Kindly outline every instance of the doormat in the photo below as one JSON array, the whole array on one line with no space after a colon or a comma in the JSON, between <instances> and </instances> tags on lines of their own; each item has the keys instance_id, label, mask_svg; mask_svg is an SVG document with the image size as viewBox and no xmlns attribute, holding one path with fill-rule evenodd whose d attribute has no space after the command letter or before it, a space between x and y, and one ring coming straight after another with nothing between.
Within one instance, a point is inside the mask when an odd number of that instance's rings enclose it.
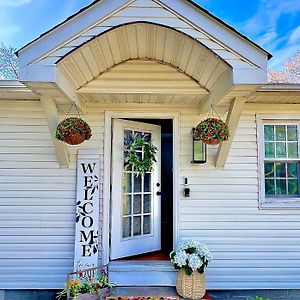
<instances>
[{"instance_id":1,"label":"doormat","mask_svg":"<svg viewBox=\"0 0 300 300\"><path fill-rule=\"evenodd\" d=\"M105 300L179 300L179 297L177 296L110 296L105 298L107 299ZM201 299L206 300L212 300L211 296L207 293L206 293L204 297Z\"/></svg>"},{"instance_id":2,"label":"doormat","mask_svg":"<svg viewBox=\"0 0 300 300\"><path fill-rule=\"evenodd\" d=\"M175 296L140 296L109 296L111 297L106 297L106 300L179 300L179 297Z\"/></svg>"}]
</instances>

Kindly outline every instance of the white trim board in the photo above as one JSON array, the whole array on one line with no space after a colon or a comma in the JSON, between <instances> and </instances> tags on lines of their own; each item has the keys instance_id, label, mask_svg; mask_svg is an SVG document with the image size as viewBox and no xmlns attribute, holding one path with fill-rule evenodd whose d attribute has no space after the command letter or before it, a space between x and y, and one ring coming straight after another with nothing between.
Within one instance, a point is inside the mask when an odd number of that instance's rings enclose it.
<instances>
[{"instance_id":1,"label":"white trim board","mask_svg":"<svg viewBox=\"0 0 300 300\"><path fill-rule=\"evenodd\" d=\"M180 112L152 112L136 111L129 110L131 111L105 111L104 152L104 172L103 195L103 208L102 245L102 263L107 265L109 261L110 225L110 207L111 165L111 153L112 149L111 145L112 133L112 119L117 118L158 119L173 119L173 246L177 245L179 234L179 228L178 217L180 193L180 176L179 172L180 160Z\"/></svg>"}]
</instances>

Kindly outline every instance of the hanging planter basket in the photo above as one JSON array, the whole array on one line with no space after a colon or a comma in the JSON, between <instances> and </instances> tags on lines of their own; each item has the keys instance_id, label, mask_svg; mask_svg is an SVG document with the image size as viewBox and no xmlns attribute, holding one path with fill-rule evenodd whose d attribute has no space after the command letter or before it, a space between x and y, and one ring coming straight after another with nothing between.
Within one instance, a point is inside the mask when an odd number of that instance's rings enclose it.
<instances>
[{"instance_id":1,"label":"hanging planter basket","mask_svg":"<svg viewBox=\"0 0 300 300\"><path fill-rule=\"evenodd\" d=\"M216 145L220 143L222 141L226 141L228 140L230 135L229 132L228 126L221 119L215 118L207 118L199 123L195 129L194 132L194 139L197 140L202 140L203 143L210 145Z\"/></svg>"},{"instance_id":2,"label":"hanging planter basket","mask_svg":"<svg viewBox=\"0 0 300 300\"><path fill-rule=\"evenodd\" d=\"M73 145L78 145L85 141L90 139L92 135L90 126L83 120L81 118L77 117L69 117L60 122L57 127L56 134L56 138L68 144Z\"/></svg>"}]
</instances>

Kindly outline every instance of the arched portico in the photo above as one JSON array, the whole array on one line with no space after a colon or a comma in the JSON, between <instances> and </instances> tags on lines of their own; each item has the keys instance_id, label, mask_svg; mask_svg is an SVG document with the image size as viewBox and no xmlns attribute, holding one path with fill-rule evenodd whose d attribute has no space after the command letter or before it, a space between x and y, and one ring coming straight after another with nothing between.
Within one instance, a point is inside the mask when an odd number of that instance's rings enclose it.
<instances>
[{"instance_id":1,"label":"arched portico","mask_svg":"<svg viewBox=\"0 0 300 300\"><path fill-rule=\"evenodd\" d=\"M88 94L89 89L93 94L97 93L96 82L100 83L98 93L106 94L110 93L117 94L131 93L138 94L180 94L195 95L199 104L210 96L210 102L215 101L232 85L232 67L220 57L198 41L185 34L165 26L149 23L139 22L120 26L102 34L91 41L78 48L59 61L57 65L58 71L71 85L78 97L82 97L81 93ZM153 87L151 90L151 80L146 82L147 86L141 86L141 75L136 77L138 88L129 90L125 86L123 91L115 89L101 89L100 79L107 80L110 70L121 69L120 65L126 62L127 66L131 65L132 69L123 72L119 70L119 80L125 82L128 78L130 72L142 73L150 75L156 67L157 80L161 80L166 84L159 89L155 88L154 78L151 79ZM143 61L148 62L149 70L141 68ZM173 81L173 90L165 88ZM180 91L180 84L184 80L186 84ZM135 66L129 61L136 61Z\"/></svg>"}]
</instances>

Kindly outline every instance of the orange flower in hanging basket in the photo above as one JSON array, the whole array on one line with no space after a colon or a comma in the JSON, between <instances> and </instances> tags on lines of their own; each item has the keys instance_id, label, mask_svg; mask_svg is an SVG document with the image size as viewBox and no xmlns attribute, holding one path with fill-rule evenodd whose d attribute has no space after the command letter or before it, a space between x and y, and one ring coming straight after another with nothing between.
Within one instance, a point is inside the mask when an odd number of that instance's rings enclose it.
<instances>
[{"instance_id":1,"label":"orange flower in hanging basket","mask_svg":"<svg viewBox=\"0 0 300 300\"><path fill-rule=\"evenodd\" d=\"M203 143L210 145L216 145L220 143L222 141L227 141L229 138L229 131L228 127L221 119L213 118L208 118L200 122L197 126L194 131L194 138L197 140L202 140Z\"/></svg>"},{"instance_id":2,"label":"orange flower in hanging basket","mask_svg":"<svg viewBox=\"0 0 300 300\"><path fill-rule=\"evenodd\" d=\"M90 126L83 120L81 118L75 117L70 117L68 118L63 120L57 127L56 134L56 138L68 144L72 145L76 145L80 144L86 140L90 139L92 135Z\"/></svg>"}]
</instances>

